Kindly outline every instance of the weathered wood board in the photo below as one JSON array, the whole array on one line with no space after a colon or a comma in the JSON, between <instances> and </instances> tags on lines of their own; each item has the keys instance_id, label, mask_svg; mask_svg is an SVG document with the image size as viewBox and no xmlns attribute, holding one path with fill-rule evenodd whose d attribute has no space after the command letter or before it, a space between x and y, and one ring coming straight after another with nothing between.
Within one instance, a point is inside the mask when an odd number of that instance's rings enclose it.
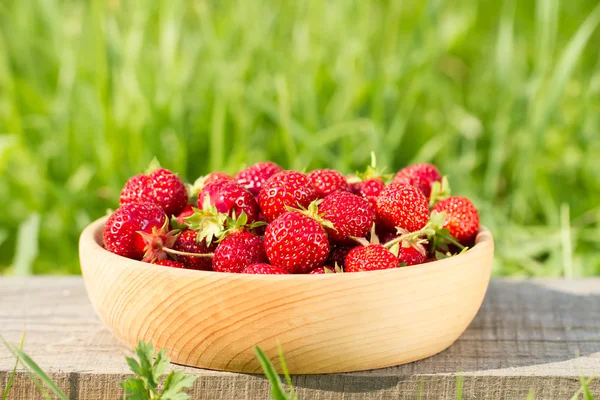
<instances>
[{"instance_id":1,"label":"weathered wood board","mask_svg":"<svg viewBox=\"0 0 600 400\"><path fill-rule=\"evenodd\" d=\"M579 280L493 280L482 308L467 332L449 349L429 359L397 367L346 374L295 376L293 380L301 399L327 400L332 399L454 399L458 375L462 375L464 399L525 399L530 390L534 390L536 399L568 399L579 389L579 376L600 376L600 278ZM122 398L119 382L129 373L124 357L130 351L111 336L96 316L87 298L81 277L35 277L31 278L0 278L0 333L10 342L18 342L23 331L27 332L25 351L35 359L71 398L101 400ZM199 377L191 393L194 399L228 400L239 399L267 399L269 385L263 376L230 373L184 368ZM21 370L11 391L10 399L36 399L41 398L33 384ZM14 359L4 348L0 348L0 390L4 388L14 365ZM592 392L600 396L600 378L591 383Z\"/></svg>"}]
</instances>

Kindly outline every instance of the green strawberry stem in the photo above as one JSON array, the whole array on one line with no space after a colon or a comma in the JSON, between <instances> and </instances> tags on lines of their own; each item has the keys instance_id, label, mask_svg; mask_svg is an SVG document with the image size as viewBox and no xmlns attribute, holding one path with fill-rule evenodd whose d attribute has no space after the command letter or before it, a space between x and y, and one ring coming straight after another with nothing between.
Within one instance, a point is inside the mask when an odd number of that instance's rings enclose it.
<instances>
[{"instance_id":1,"label":"green strawberry stem","mask_svg":"<svg viewBox=\"0 0 600 400\"><path fill-rule=\"evenodd\" d=\"M462 250L466 248L465 246L464 246L460 243L451 235L442 231L436 231L436 235L439 237L456 246L460 249Z\"/></svg>"},{"instance_id":2,"label":"green strawberry stem","mask_svg":"<svg viewBox=\"0 0 600 400\"><path fill-rule=\"evenodd\" d=\"M162 250L170 254L183 256L200 257L210 257L210 258L214 257L214 253L196 253L184 252L164 247L163 246Z\"/></svg>"},{"instance_id":3,"label":"green strawberry stem","mask_svg":"<svg viewBox=\"0 0 600 400\"><path fill-rule=\"evenodd\" d=\"M298 208L289 206L285 207L287 211L297 212L302 214L317 221L323 228L328 228L332 230L337 230L333 224L328 220L323 218L323 214L319 214L318 206L322 202L322 198L314 201L309 204L308 208L304 209L303 207L299 206Z\"/></svg>"},{"instance_id":4,"label":"green strawberry stem","mask_svg":"<svg viewBox=\"0 0 600 400\"><path fill-rule=\"evenodd\" d=\"M414 240L422 236L433 234L436 232L432 229L430 224L428 223L421 229L417 231L403 234L392 240L384 244L383 247L390 249L395 245L404 242L404 241L409 242Z\"/></svg>"}]
</instances>

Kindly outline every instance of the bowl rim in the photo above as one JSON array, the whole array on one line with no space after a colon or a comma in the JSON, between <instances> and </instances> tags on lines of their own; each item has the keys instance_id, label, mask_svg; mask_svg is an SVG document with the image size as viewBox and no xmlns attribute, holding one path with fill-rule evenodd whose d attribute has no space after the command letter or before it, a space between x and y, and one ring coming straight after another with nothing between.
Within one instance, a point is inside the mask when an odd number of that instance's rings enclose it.
<instances>
[{"instance_id":1,"label":"bowl rim","mask_svg":"<svg viewBox=\"0 0 600 400\"><path fill-rule=\"evenodd\" d=\"M428 262L416 265L388 269L356 272L339 274L286 274L282 275L270 274L251 274L171 268L127 258L113 253L104 248L102 241L104 226L109 216L107 215L92 222L82 231L79 242L80 246L79 255L81 264L85 255L82 250L82 244L89 246L86 252L94 252L113 259L117 262L126 263L132 266L142 267L146 269L155 269L160 272L175 275L186 275L193 274L198 277L219 276L224 279L229 278L254 280L259 279L287 280L308 279L314 281L314 279L350 279L351 277L364 276L367 272L370 276L391 274L414 273L415 270L424 272L433 268L443 268L458 264L477 254L483 254L494 249L494 239L490 230L484 226L480 226L475 241L475 245L463 253L445 259Z\"/></svg>"}]
</instances>

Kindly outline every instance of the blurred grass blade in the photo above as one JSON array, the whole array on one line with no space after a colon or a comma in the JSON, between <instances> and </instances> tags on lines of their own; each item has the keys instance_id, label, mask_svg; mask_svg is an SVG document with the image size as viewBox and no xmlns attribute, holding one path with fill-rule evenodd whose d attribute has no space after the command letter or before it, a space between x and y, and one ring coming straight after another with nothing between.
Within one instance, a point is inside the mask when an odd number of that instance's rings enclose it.
<instances>
[{"instance_id":1,"label":"blurred grass blade","mask_svg":"<svg viewBox=\"0 0 600 400\"><path fill-rule=\"evenodd\" d=\"M0 229L0 246L5 242L8 237L8 232L5 230Z\"/></svg>"},{"instance_id":2,"label":"blurred grass blade","mask_svg":"<svg viewBox=\"0 0 600 400\"><path fill-rule=\"evenodd\" d=\"M527 397L526 400L534 400L535 398L535 393L533 389L532 388L529 392Z\"/></svg>"},{"instance_id":3,"label":"blurred grass blade","mask_svg":"<svg viewBox=\"0 0 600 400\"><path fill-rule=\"evenodd\" d=\"M551 80L552 84L547 107L545 111L548 114L557 102L573 72L575 66L579 60L582 54L584 49L593 33L600 23L600 2L581 25L573 37L569 42L560 59Z\"/></svg>"},{"instance_id":4,"label":"blurred grass blade","mask_svg":"<svg viewBox=\"0 0 600 400\"><path fill-rule=\"evenodd\" d=\"M463 396L463 379L462 372L460 372L456 379L456 400L462 400Z\"/></svg>"},{"instance_id":5,"label":"blurred grass blade","mask_svg":"<svg viewBox=\"0 0 600 400\"><path fill-rule=\"evenodd\" d=\"M547 69L551 62L557 35L558 25L558 18L560 9L559 4L559 0L537 0L536 3L536 46L537 56L535 59L536 65L542 74Z\"/></svg>"},{"instance_id":6,"label":"blurred grass blade","mask_svg":"<svg viewBox=\"0 0 600 400\"><path fill-rule=\"evenodd\" d=\"M41 219L39 214L33 212L19 227L17 235L17 241L15 258L13 263L14 273L19 276L31 275L32 271L32 266L38 254L38 239Z\"/></svg>"},{"instance_id":7,"label":"blurred grass blade","mask_svg":"<svg viewBox=\"0 0 600 400\"><path fill-rule=\"evenodd\" d=\"M504 81L508 81L510 72L512 71L512 67L514 46L514 33L513 29L515 13L515 0L505 0L503 3L503 7L496 46L496 67L499 75Z\"/></svg>"},{"instance_id":8,"label":"blurred grass blade","mask_svg":"<svg viewBox=\"0 0 600 400\"><path fill-rule=\"evenodd\" d=\"M581 376L580 377L580 387L570 400L580 400L580 395L583 395L583 400L595 400L589 389L589 385L594 379L593 377L591 378L586 379L585 377Z\"/></svg>"},{"instance_id":9,"label":"blurred grass blade","mask_svg":"<svg viewBox=\"0 0 600 400\"><path fill-rule=\"evenodd\" d=\"M289 372L286 361L285 360L283 352L283 348L279 342L277 347L278 351L278 355L283 374L290 389L290 393L289 394L292 400L298 400L297 394L295 392Z\"/></svg>"},{"instance_id":10,"label":"blurred grass blade","mask_svg":"<svg viewBox=\"0 0 600 400\"><path fill-rule=\"evenodd\" d=\"M20 361L20 357L21 356L17 355L14 367L9 378L8 382L3 395L2 400L6 400L7 398L15 378L17 369ZM20 342L19 346L19 350L22 351L25 339L26 334L24 330Z\"/></svg>"},{"instance_id":11,"label":"blurred grass blade","mask_svg":"<svg viewBox=\"0 0 600 400\"><path fill-rule=\"evenodd\" d=\"M564 276L567 278L574 278L573 264L572 247L572 243L570 219L570 213L569 204L563 203L560 208L561 239L562 247L562 254L564 269Z\"/></svg>"},{"instance_id":12,"label":"blurred grass blade","mask_svg":"<svg viewBox=\"0 0 600 400\"><path fill-rule=\"evenodd\" d=\"M587 381L582 375L580 378L581 390L583 394L584 398L584 400L594 400L594 398L589 388L589 383L591 383L594 378L589 378Z\"/></svg>"},{"instance_id":13,"label":"blurred grass blade","mask_svg":"<svg viewBox=\"0 0 600 400\"><path fill-rule=\"evenodd\" d=\"M278 375L273 365L262 350L256 345L254 349L265 375L269 381L271 385L271 397L275 400L291 400L284 388Z\"/></svg>"},{"instance_id":14,"label":"blurred grass blade","mask_svg":"<svg viewBox=\"0 0 600 400\"><path fill-rule=\"evenodd\" d=\"M67 396L62 391L46 373L24 352L19 348L7 342L4 338L0 336L0 338L4 343L4 344L11 353L20 360L21 364L25 366L36 376L58 397L62 400L69 400Z\"/></svg>"}]
</instances>

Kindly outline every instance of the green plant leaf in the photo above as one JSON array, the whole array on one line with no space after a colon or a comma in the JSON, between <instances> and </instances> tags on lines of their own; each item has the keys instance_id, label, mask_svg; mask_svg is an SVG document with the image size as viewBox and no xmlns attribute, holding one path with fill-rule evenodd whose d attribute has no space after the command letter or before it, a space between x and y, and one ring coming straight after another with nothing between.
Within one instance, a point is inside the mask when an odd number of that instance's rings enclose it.
<instances>
[{"instance_id":1,"label":"green plant leaf","mask_svg":"<svg viewBox=\"0 0 600 400\"><path fill-rule=\"evenodd\" d=\"M157 382L163 376L170 364L168 357L166 355L166 350L162 348L156 356L152 369L152 374L154 378Z\"/></svg>"},{"instance_id":2,"label":"green plant leaf","mask_svg":"<svg viewBox=\"0 0 600 400\"><path fill-rule=\"evenodd\" d=\"M130 378L120 383L124 390L124 398L131 400L150 400L151 398L148 390L146 386L146 382L141 378Z\"/></svg>"},{"instance_id":3,"label":"green plant leaf","mask_svg":"<svg viewBox=\"0 0 600 400\"><path fill-rule=\"evenodd\" d=\"M153 370L153 365L152 361L154 356L154 348L151 342L146 343L140 340L135 350L139 360L140 370L134 372L139 375L146 380L148 387L151 391L155 391L158 384L158 378L160 377L155 377Z\"/></svg>"},{"instance_id":4,"label":"green plant leaf","mask_svg":"<svg viewBox=\"0 0 600 400\"><path fill-rule=\"evenodd\" d=\"M161 400L185 400L191 398L186 394L181 392L182 390L191 388L197 377L195 376L185 374L183 371L172 371L167 377L164 384L164 388L163 392L161 396Z\"/></svg>"}]
</instances>

